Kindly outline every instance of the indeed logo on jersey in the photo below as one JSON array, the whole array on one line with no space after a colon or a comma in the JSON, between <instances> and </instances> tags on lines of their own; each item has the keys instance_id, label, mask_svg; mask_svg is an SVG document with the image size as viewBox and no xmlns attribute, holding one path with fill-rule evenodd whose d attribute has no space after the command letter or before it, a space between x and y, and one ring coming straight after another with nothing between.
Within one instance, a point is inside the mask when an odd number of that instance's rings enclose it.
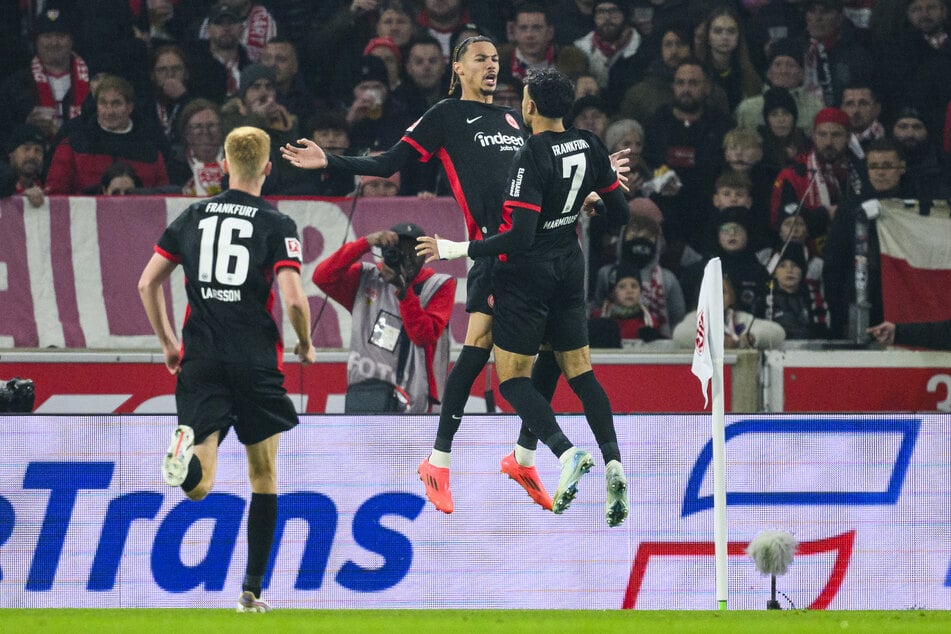
<instances>
[{"instance_id":1,"label":"indeed logo on jersey","mask_svg":"<svg viewBox=\"0 0 951 634\"><path fill-rule=\"evenodd\" d=\"M520 136L503 134L499 132L489 135L479 130L474 136L474 140L483 147L496 146L501 146L499 151L515 151L524 145L524 139Z\"/></svg>"}]
</instances>

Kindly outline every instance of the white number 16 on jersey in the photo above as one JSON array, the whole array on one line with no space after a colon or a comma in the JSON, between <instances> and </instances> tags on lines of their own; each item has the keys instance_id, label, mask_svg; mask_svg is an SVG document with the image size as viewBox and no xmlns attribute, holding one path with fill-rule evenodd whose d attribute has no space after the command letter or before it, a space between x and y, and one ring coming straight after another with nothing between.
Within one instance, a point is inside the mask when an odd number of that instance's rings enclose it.
<instances>
[{"instance_id":1,"label":"white number 16 on jersey","mask_svg":"<svg viewBox=\"0 0 951 634\"><path fill-rule=\"evenodd\" d=\"M243 218L226 217L218 224L219 216L210 216L197 223L201 233L200 251L198 269L199 282L214 282L229 286L240 286L246 281L250 262L250 252L245 246L232 242L236 238L251 238L253 231L253 223Z\"/></svg>"}]
</instances>

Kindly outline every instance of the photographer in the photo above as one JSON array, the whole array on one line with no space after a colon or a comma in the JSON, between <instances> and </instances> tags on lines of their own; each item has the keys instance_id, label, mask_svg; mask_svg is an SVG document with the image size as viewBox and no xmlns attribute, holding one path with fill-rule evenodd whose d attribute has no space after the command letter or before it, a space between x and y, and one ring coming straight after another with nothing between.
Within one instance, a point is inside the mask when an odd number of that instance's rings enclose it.
<instances>
[{"instance_id":1,"label":"photographer","mask_svg":"<svg viewBox=\"0 0 951 634\"><path fill-rule=\"evenodd\" d=\"M448 371L449 351L449 334L447 328L455 300L456 280L422 265L425 258L415 253L416 239L426 233L414 223L402 222L387 230L375 232L346 244L319 264L314 271L313 280L326 294L346 308L352 316L345 413L405 412L423 413L436 411ZM359 261L373 246L382 250L382 261L372 264Z\"/></svg>"}]
</instances>

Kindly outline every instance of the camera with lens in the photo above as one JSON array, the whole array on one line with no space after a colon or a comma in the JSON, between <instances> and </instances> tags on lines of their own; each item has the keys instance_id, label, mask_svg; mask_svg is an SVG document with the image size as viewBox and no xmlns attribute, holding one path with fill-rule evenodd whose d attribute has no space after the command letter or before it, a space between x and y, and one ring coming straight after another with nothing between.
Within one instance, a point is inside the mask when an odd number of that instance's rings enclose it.
<instances>
[{"instance_id":1,"label":"camera with lens","mask_svg":"<svg viewBox=\"0 0 951 634\"><path fill-rule=\"evenodd\" d=\"M14 412L19 413L32 412L35 399L35 388L34 381L30 379L22 379L19 377L15 377L5 381L0 380L0 412Z\"/></svg>"},{"instance_id":2,"label":"camera with lens","mask_svg":"<svg viewBox=\"0 0 951 634\"><path fill-rule=\"evenodd\" d=\"M388 246L382 249L383 262L391 269L398 273L401 273L406 262L404 252L398 246Z\"/></svg>"}]
</instances>

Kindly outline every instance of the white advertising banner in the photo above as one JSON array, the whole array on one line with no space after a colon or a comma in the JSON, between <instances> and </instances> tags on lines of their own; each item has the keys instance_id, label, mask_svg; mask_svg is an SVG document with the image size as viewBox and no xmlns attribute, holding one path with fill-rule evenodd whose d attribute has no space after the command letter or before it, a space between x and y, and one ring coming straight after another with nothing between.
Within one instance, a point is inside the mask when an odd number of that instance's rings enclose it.
<instances>
[{"instance_id":1,"label":"white advertising banner","mask_svg":"<svg viewBox=\"0 0 951 634\"><path fill-rule=\"evenodd\" d=\"M518 432L518 419L508 415L467 416L454 444L452 478L455 512L447 517L426 502L415 468L429 450L436 425L435 417L302 416L300 426L280 439L280 512L264 596L278 608L426 608L715 609L711 449L708 415L618 415L615 420L630 487L632 516L617 529L605 525L603 464L581 479L579 497L565 514L556 516L535 506L520 487L499 473L499 460L510 451ZM189 502L180 490L163 485L158 467L175 419L164 415L46 416L0 416L6 450L0 464L0 607L231 607L239 592L246 558L245 526L249 494L243 450L232 433L222 444L214 493L202 502ZM769 596L769 579L761 577L744 551L747 543L763 529L784 529L801 543L789 572L777 582L782 607L845 609L951 609L951 502L946 489L951 460L951 418L947 415L877 415L727 416L726 443L730 609L763 609ZM582 416L559 417L568 437L597 455L597 448ZM542 479L552 492L558 479L557 460L541 445L536 458Z\"/></svg>"}]
</instances>

